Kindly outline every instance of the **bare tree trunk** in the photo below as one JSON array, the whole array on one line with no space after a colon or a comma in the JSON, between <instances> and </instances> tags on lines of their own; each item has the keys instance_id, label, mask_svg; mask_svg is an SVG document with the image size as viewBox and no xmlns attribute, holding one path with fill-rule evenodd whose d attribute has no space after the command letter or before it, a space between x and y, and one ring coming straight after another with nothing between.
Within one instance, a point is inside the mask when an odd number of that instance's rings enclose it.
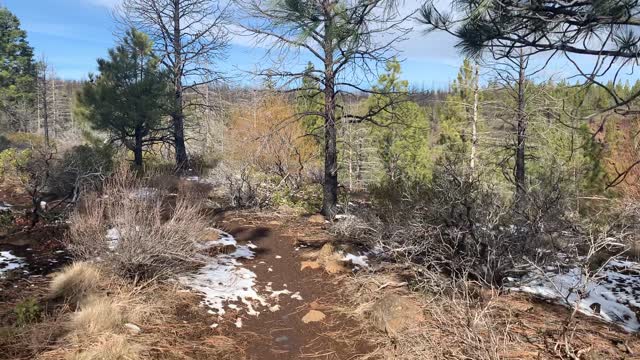
<instances>
[{"instance_id":1,"label":"bare tree trunk","mask_svg":"<svg viewBox=\"0 0 640 360\"><path fill-rule=\"evenodd\" d=\"M52 88L52 108L53 114L51 128L53 135L54 138L56 138L56 125L58 122L58 115L56 99L56 85L55 74L52 68L51 78Z\"/></svg>"},{"instance_id":2,"label":"bare tree trunk","mask_svg":"<svg viewBox=\"0 0 640 360\"><path fill-rule=\"evenodd\" d=\"M526 192L526 182L525 161L527 120L526 115L526 96L525 92L526 82L526 60L521 50L519 61L519 77L518 75L517 114L516 124L517 130L517 138L515 162L516 201L522 206L522 202L524 201L524 196Z\"/></svg>"},{"instance_id":3,"label":"bare tree trunk","mask_svg":"<svg viewBox=\"0 0 640 360\"><path fill-rule=\"evenodd\" d=\"M143 166L143 130L140 126L137 126L135 129L134 160L134 165L136 169L141 170Z\"/></svg>"},{"instance_id":4,"label":"bare tree trunk","mask_svg":"<svg viewBox=\"0 0 640 360\"><path fill-rule=\"evenodd\" d=\"M336 107L335 98L335 81L333 51L333 37L330 35L332 31L332 19L331 15L330 2L325 0L323 4L327 19L324 24L324 60L325 82L324 94L325 100L324 108L325 124L325 152L324 171L323 200L322 213L329 218L333 218L337 212L338 188L338 173L336 117L335 111Z\"/></svg>"},{"instance_id":5,"label":"bare tree trunk","mask_svg":"<svg viewBox=\"0 0 640 360\"><path fill-rule=\"evenodd\" d=\"M37 115L36 113L37 118L37 122L35 132L38 134L42 126L41 121L41 95L42 91L41 90L41 86L39 76L36 79L36 103Z\"/></svg>"},{"instance_id":6,"label":"bare tree trunk","mask_svg":"<svg viewBox=\"0 0 640 360\"><path fill-rule=\"evenodd\" d=\"M187 164L188 160L186 149L184 131L184 120L182 75L183 71L182 54L181 16L181 0L174 0L173 19L173 42L174 64L173 72L175 92L174 106L175 106L172 116L176 162L177 171L182 171Z\"/></svg>"},{"instance_id":7,"label":"bare tree trunk","mask_svg":"<svg viewBox=\"0 0 640 360\"><path fill-rule=\"evenodd\" d=\"M42 68L42 84L43 84L42 88L43 92L42 96L43 102L43 123L44 129L45 145L48 150L50 145L49 134L48 100L47 79L47 66L43 61Z\"/></svg>"},{"instance_id":8,"label":"bare tree trunk","mask_svg":"<svg viewBox=\"0 0 640 360\"><path fill-rule=\"evenodd\" d=\"M475 173L477 150L478 136L477 132L478 114L479 90L479 66L476 64L474 64L473 96L473 100L471 121L472 133L471 146L470 165L471 175L473 176Z\"/></svg>"}]
</instances>

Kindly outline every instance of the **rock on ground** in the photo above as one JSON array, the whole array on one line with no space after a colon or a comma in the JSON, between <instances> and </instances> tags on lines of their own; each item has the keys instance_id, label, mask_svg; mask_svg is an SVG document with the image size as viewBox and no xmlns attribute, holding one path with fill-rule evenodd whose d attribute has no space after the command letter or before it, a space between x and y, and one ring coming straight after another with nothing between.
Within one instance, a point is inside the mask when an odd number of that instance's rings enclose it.
<instances>
[{"instance_id":1,"label":"rock on ground","mask_svg":"<svg viewBox=\"0 0 640 360\"><path fill-rule=\"evenodd\" d=\"M316 214L309 217L308 220L311 223L323 223L325 222L325 218L323 215L319 214Z\"/></svg>"},{"instance_id":2,"label":"rock on ground","mask_svg":"<svg viewBox=\"0 0 640 360\"><path fill-rule=\"evenodd\" d=\"M345 272L348 270L344 265L341 260L341 256L337 253L335 247L330 243L326 243L320 250L317 257L317 263L324 267L325 271L331 274L335 274Z\"/></svg>"},{"instance_id":3,"label":"rock on ground","mask_svg":"<svg viewBox=\"0 0 640 360\"><path fill-rule=\"evenodd\" d=\"M379 330L384 331L391 336L395 336L407 329L417 327L420 322L424 321L423 310L415 300L396 294L390 293L380 299L372 306L371 313L371 318L374 324Z\"/></svg>"},{"instance_id":4,"label":"rock on ground","mask_svg":"<svg viewBox=\"0 0 640 360\"><path fill-rule=\"evenodd\" d=\"M325 314L317 310L310 310L302 319L302 321L306 324L312 322L318 322L323 320L327 317L326 316Z\"/></svg>"}]
</instances>

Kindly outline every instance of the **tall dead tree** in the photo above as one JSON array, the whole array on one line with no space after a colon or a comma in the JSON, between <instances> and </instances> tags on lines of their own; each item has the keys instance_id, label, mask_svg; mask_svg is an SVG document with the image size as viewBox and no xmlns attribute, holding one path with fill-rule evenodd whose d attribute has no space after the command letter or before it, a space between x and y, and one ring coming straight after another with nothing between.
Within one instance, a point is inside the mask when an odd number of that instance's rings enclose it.
<instances>
[{"instance_id":1,"label":"tall dead tree","mask_svg":"<svg viewBox=\"0 0 640 360\"><path fill-rule=\"evenodd\" d=\"M390 2L386 0L278 0L271 2L250 0L239 4L248 15L241 23L245 30L255 35L258 41L272 43L271 51L285 53L292 49L295 55L302 53L312 58L315 63L319 64L318 68L283 69L273 68L260 73L276 80L284 80L291 90L308 90L292 84L301 84L304 78L311 79L321 87L317 90L323 98L323 109L299 113L298 117L319 116L324 122L324 165L322 214L331 218L337 214L338 188L338 167L337 125L344 120L353 122L372 121L374 116L389 108L384 105L363 115L348 114L340 104L342 96L350 90L367 91L360 86L362 79L358 79L358 69L366 74L391 59L396 54L393 47L407 32L400 28L401 16L390 10Z\"/></svg>"},{"instance_id":2,"label":"tall dead tree","mask_svg":"<svg viewBox=\"0 0 640 360\"><path fill-rule=\"evenodd\" d=\"M470 169L472 174L475 174L476 157L478 141L478 126L479 88L479 66L477 63L473 63L474 74L472 86L473 96L473 101L471 113L471 126L472 130L470 164Z\"/></svg>"},{"instance_id":3,"label":"tall dead tree","mask_svg":"<svg viewBox=\"0 0 640 360\"><path fill-rule=\"evenodd\" d=\"M174 103L170 111L173 127L173 143L175 150L175 159L178 170L183 169L188 163L185 134L185 111L188 107L202 105L202 101L196 104L185 99L185 94L189 92L197 93L201 85L207 85L222 78L221 72L213 68L213 64L224 58L228 42L227 22L228 18L228 7L215 0L124 0L119 9L117 17L129 27L133 27L148 34L154 42L155 51L161 58L162 63L169 72L174 91Z\"/></svg>"},{"instance_id":4,"label":"tall dead tree","mask_svg":"<svg viewBox=\"0 0 640 360\"><path fill-rule=\"evenodd\" d=\"M535 86L532 80L546 68L545 64L530 65L531 54L522 49L511 57L501 59L495 63L487 63L486 67L491 69L495 76L492 82L494 87L492 91L505 94L504 98L510 101L494 102L493 107L493 116L502 121L509 127L506 136L507 144L500 142L499 146L504 146L506 154L502 161L503 171L504 176L515 186L515 201L519 209L523 209L527 200L528 185L527 170L527 159L532 158L529 148L529 128L530 116L534 119L542 117L546 113L551 113L557 110L552 108L542 100L544 96L543 86Z\"/></svg>"},{"instance_id":5,"label":"tall dead tree","mask_svg":"<svg viewBox=\"0 0 640 360\"><path fill-rule=\"evenodd\" d=\"M44 55L41 60L37 65L37 88L38 110L38 132L40 129L40 113L42 116L43 122L42 124L44 132L45 144L47 148L50 146L49 125L49 111L50 103L48 89L49 83L48 85L49 66ZM42 112L40 112L40 104L42 107Z\"/></svg>"}]
</instances>

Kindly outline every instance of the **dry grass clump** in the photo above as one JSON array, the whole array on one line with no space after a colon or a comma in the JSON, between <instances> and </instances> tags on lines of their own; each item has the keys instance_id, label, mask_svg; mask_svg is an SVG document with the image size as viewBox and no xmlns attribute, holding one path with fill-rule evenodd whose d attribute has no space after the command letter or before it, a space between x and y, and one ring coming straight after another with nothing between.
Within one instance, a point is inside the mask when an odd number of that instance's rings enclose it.
<instances>
[{"instance_id":1,"label":"dry grass clump","mask_svg":"<svg viewBox=\"0 0 640 360\"><path fill-rule=\"evenodd\" d=\"M142 350L140 346L129 342L126 337L121 335L110 334L105 336L95 343L90 345L87 350L76 353L68 357L69 360L133 360L142 359L141 354Z\"/></svg>"},{"instance_id":2,"label":"dry grass clump","mask_svg":"<svg viewBox=\"0 0 640 360\"><path fill-rule=\"evenodd\" d=\"M86 196L82 206L72 214L68 238L69 248L76 257L83 259L101 258L103 264L110 268L118 275L133 279L165 277L192 267L197 262L198 242L204 235L208 224L202 211L201 200L189 194L180 194L176 197L169 197L162 191L146 186L145 182L126 172L107 181L101 196L95 194Z\"/></svg>"},{"instance_id":3,"label":"dry grass clump","mask_svg":"<svg viewBox=\"0 0 640 360\"><path fill-rule=\"evenodd\" d=\"M113 333L118 332L120 327L124 324L124 315L120 306L114 299L106 297L91 296L84 301L80 310L74 313L71 318L70 325L75 334L88 337L98 335L102 333Z\"/></svg>"},{"instance_id":4,"label":"dry grass clump","mask_svg":"<svg viewBox=\"0 0 640 360\"><path fill-rule=\"evenodd\" d=\"M84 262L76 262L63 269L55 275L50 284L49 291L50 298L57 299L61 298L69 302L78 302L86 296L91 294L97 290L100 285L102 278L100 271L94 265Z\"/></svg>"}]
</instances>

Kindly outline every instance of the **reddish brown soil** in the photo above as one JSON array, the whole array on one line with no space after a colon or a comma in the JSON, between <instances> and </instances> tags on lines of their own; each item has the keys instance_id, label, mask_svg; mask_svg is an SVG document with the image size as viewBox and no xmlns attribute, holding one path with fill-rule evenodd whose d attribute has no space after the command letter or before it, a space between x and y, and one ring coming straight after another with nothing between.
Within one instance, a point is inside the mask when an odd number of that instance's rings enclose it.
<instances>
[{"instance_id":1,"label":"reddish brown soil","mask_svg":"<svg viewBox=\"0 0 640 360\"><path fill-rule=\"evenodd\" d=\"M293 292L299 292L303 301L292 299L288 296L281 296L279 304L281 308L278 312L271 312L265 309L258 317L243 315L243 327L238 329L232 324L226 324L225 335L243 340L247 358L264 360L275 359L348 359L355 358L372 350L372 346L359 338L357 321L343 314L338 310L342 301L336 278L316 270L300 270L301 250L295 251L298 238L285 235L283 227L291 228L291 218L281 219L274 217L266 218L262 216L238 216L227 214L218 218L221 227L236 237L240 244L249 240L258 246L255 259L243 262L246 267L257 273L257 287L260 288L271 282L274 290L286 288ZM323 321L304 324L301 318L311 309L322 311L327 316ZM234 316L229 321L235 320Z\"/></svg>"}]
</instances>

